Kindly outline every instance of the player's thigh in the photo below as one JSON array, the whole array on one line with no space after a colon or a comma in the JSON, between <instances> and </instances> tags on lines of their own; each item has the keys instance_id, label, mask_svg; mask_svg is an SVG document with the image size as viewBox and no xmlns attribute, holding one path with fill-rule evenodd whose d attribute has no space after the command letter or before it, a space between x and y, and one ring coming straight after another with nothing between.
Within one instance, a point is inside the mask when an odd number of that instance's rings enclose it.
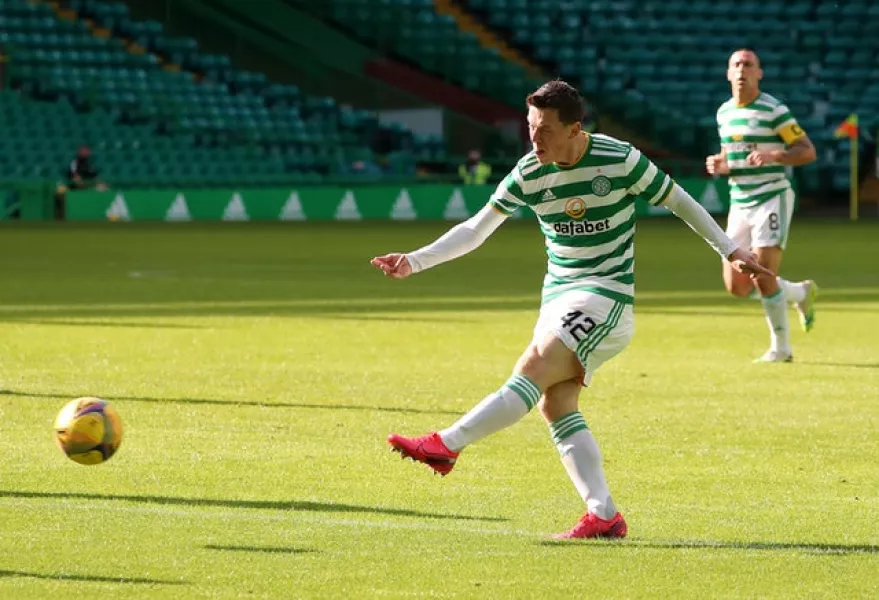
<instances>
[{"instance_id":1,"label":"player's thigh","mask_svg":"<svg viewBox=\"0 0 879 600\"><path fill-rule=\"evenodd\" d=\"M545 390L558 383L579 376L580 370L579 362L573 352L556 336L547 330L540 335L535 334L533 341L520 357L515 366L514 371L528 376L540 389Z\"/></svg>"},{"instance_id":2,"label":"player's thigh","mask_svg":"<svg viewBox=\"0 0 879 600\"><path fill-rule=\"evenodd\" d=\"M566 293L543 306L535 331L535 341L548 336L556 338L574 355L578 373L582 378L583 384L587 386L595 370L626 347L634 334L634 318L631 305L600 295L583 291L574 291Z\"/></svg>"},{"instance_id":3,"label":"player's thigh","mask_svg":"<svg viewBox=\"0 0 879 600\"><path fill-rule=\"evenodd\" d=\"M749 220L751 224L752 247L755 251L761 248L778 248L782 250L786 247L794 205L794 195L792 190L788 189L781 192L765 202L750 209Z\"/></svg>"},{"instance_id":4,"label":"player's thigh","mask_svg":"<svg viewBox=\"0 0 879 600\"><path fill-rule=\"evenodd\" d=\"M578 406L579 396L582 389L582 382L581 378L577 377L554 385L545 390L538 404L538 408L547 423L555 422L562 417L578 410Z\"/></svg>"}]
</instances>

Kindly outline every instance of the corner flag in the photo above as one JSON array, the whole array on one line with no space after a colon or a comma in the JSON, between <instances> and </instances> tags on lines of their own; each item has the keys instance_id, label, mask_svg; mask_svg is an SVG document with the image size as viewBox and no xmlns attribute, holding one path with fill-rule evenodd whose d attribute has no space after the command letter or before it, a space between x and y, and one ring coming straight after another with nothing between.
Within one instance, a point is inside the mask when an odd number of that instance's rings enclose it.
<instances>
[{"instance_id":1,"label":"corner flag","mask_svg":"<svg viewBox=\"0 0 879 600\"><path fill-rule=\"evenodd\" d=\"M852 112L846 120L835 129L834 134L834 138L849 138L850 142L850 218L853 222L858 219L858 185L859 180L858 175L858 140L859 136L858 119L857 115Z\"/></svg>"},{"instance_id":2,"label":"corner flag","mask_svg":"<svg viewBox=\"0 0 879 600\"><path fill-rule=\"evenodd\" d=\"M852 138L856 138L859 132L858 125L858 118L856 114L852 113L848 118L835 129L834 133L834 137L839 138L845 137Z\"/></svg>"}]
</instances>

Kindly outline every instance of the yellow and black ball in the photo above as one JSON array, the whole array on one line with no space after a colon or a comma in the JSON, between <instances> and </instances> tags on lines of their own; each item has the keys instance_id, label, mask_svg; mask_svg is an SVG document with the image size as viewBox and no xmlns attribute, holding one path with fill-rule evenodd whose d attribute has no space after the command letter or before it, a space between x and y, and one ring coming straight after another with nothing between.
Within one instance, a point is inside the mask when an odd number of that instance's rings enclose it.
<instances>
[{"instance_id":1,"label":"yellow and black ball","mask_svg":"<svg viewBox=\"0 0 879 600\"><path fill-rule=\"evenodd\" d=\"M93 465L102 463L110 459L119 448L123 435L123 427L118 414L114 407L106 401L95 397L82 397L71 401L63 407L56 418L54 426L54 437L60 448L71 460L84 465Z\"/></svg>"}]
</instances>

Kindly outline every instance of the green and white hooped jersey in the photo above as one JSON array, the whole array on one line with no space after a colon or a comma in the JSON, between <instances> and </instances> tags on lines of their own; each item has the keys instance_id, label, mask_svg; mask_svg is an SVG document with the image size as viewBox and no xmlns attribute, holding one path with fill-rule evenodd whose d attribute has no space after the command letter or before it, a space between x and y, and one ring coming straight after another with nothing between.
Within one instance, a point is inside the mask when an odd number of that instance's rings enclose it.
<instances>
[{"instance_id":1,"label":"green and white hooped jersey","mask_svg":"<svg viewBox=\"0 0 879 600\"><path fill-rule=\"evenodd\" d=\"M721 146L725 151L730 170L729 181L731 203L742 206L756 206L792 188L784 165L752 166L746 163L747 156L754 150L768 151L785 149L785 145L805 135L786 106L771 95L761 92L753 102L744 106L737 106L733 98L718 107L717 118Z\"/></svg>"},{"instance_id":2,"label":"green and white hooped jersey","mask_svg":"<svg viewBox=\"0 0 879 600\"><path fill-rule=\"evenodd\" d=\"M548 259L548 271L543 284L543 303L571 290L586 290L626 303L632 303L634 294L634 259L635 199L641 197L654 206L661 203L671 190L674 181L629 144L605 135L592 134L582 157L571 166L561 167L555 164L541 165L533 152L525 155L499 185L489 201L490 205L508 216L524 205L534 211L545 236Z\"/></svg>"}]
</instances>

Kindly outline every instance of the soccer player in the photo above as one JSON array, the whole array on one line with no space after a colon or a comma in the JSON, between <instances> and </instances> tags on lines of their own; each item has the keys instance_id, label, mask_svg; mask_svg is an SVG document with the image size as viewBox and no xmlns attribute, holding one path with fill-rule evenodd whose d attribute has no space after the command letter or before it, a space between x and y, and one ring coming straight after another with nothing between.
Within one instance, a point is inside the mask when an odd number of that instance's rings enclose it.
<instances>
[{"instance_id":1,"label":"soccer player","mask_svg":"<svg viewBox=\"0 0 879 600\"><path fill-rule=\"evenodd\" d=\"M460 452L468 445L516 423L537 405L544 418L568 474L587 507L584 516L560 538L625 537L628 528L607 487L600 450L577 405L581 387L587 386L598 367L626 347L633 333L635 199L640 197L654 205L665 205L699 234L735 269L749 275L771 275L748 250L738 248L699 204L630 144L602 135L581 131L584 101L575 88L559 80L546 83L527 97L528 123L533 150L522 158L497 188L483 209L430 244L409 254L395 253L373 258L371 262L392 279L404 278L474 250L515 211L523 206L535 212L547 241L548 271L543 283L542 304L531 344L524 350L507 382L447 429L412 439L393 434L387 439L392 448L446 476L454 467Z\"/></svg>"},{"instance_id":2,"label":"soccer player","mask_svg":"<svg viewBox=\"0 0 879 600\"><path fill-rule=\"evenodd\" d=\"M778 272L787 240L794 206L794 194L785 171L786 167L808 164L817 158L814 146L785 105L759 89L762 73L758 56L750 49L740 49L729 58L727 77L732 87L732 98L720 106L716 113L722 152L706 157L706 170L713 175L729 175L730 207L726 233L741 246L752 249L761 265L774 272ZM786 301L792 303L798 312L803 329L807 332L813 327L818 286L812 281L791 282L764 274L754 279L737 272L726 260L723 264L723 278L727 291L736 296L747 297L757 290L761 298L770 332L770 349L754 362L792 362Z\"/></svg>"}]
</instances>

